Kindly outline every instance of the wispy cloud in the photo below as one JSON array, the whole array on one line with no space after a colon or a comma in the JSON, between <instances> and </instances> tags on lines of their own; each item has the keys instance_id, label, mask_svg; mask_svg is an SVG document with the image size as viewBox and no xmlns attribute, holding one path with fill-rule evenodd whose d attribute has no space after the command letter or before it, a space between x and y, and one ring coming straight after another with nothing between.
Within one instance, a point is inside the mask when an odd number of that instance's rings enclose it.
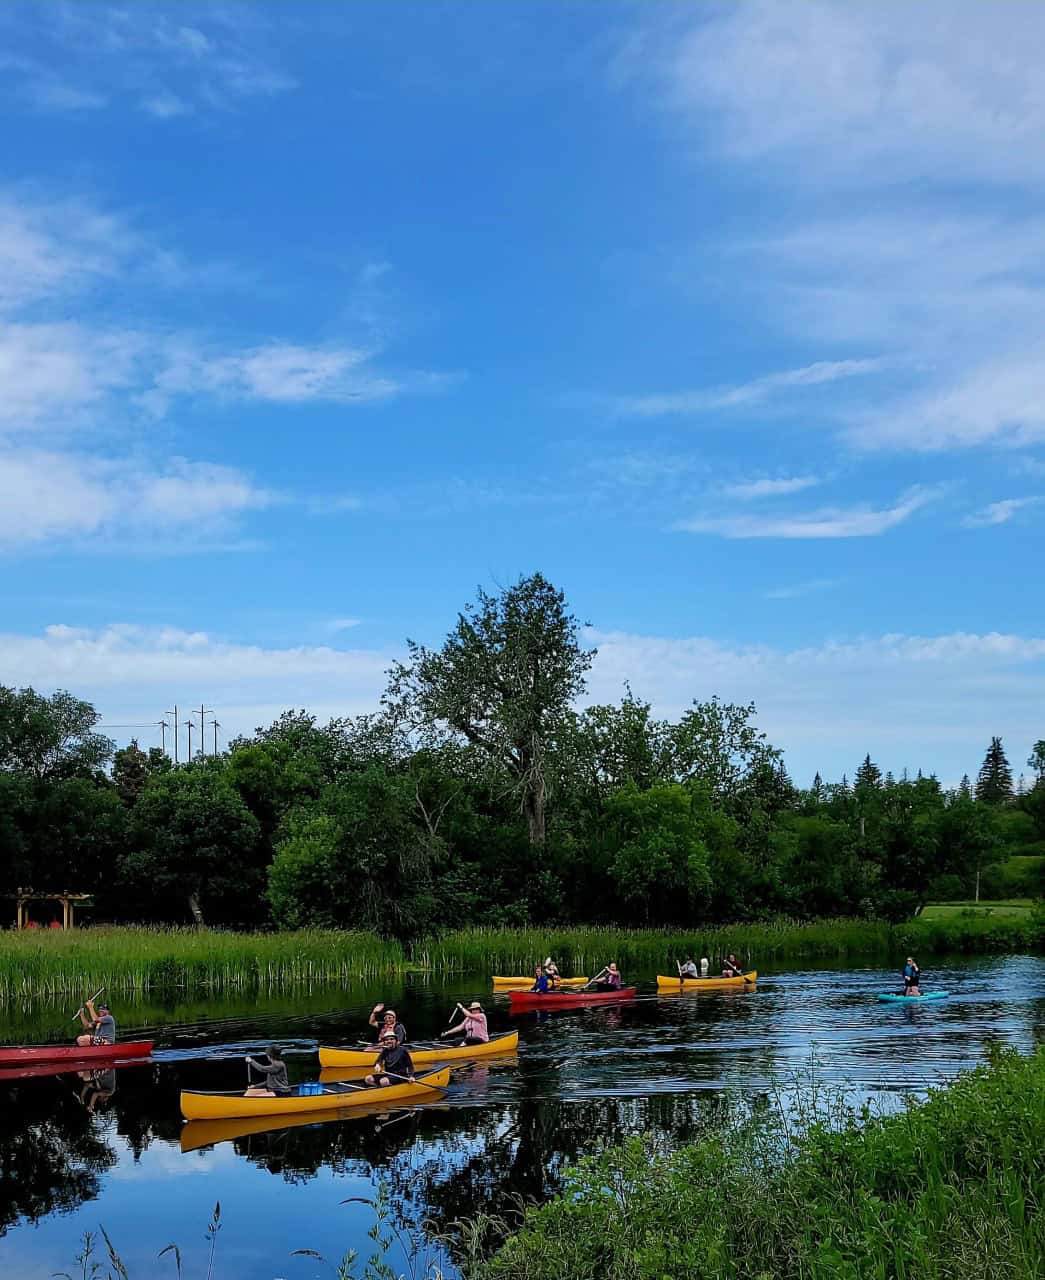
<instances>
[{"instance_id":1,"label":"wispy cloud","mask_svg":"<svg viewBox=\"0 0 1045 1280\"><path fill-rule=\"evenodd\" d=\"M880 359L865 358L834 361L821 361L807 366L766 375L745 383L721 386L706 389L618 398L614 403L618 412L628 416L647 417L687 414L743 407L760 403L781 392L816 386L842 379L873 373L882 368Z\"/></svg>"},{"instance_id":2,"label":"wispy cloud","mask_svg":"<svg viewBox=\"0 0 1045 1280\"><path fill-rule=\"evenodd\" d=\"M999 500L966 517L962 523L967 527L974 528L994 526L1008 522L1020 513L1028 508L1042 503L1043 498L1039 496L1025 497Z\"/></svg>"},{"instance_id":3,"label":"wispy cloud","mask_svg":"<svg viewBox=\"0 0 1045 1280\"><path fill-rule=\"evenodd\" d=\"M701 516L679 522L674 527L680 531L715 535L730 539L827 539L878 536L901 524L932 501L937 495L934 490L914 489L905 494L892 507L877 509L866 504L844 508L826 507L812 512L778 515L721 515Z\"/></svg>"},{"instance_id":4,"label":"wispy cloud","mask_svg":"<svg viewBox=\"0 0 1045 1280\"><path fill-rule=\"evenodd\" d=\"M764 593L764 598L770 600L788 600L800 598L835 588L843 583L843 579L815 579L769 590Z\"/></svg>"},{"instance_id":5,"label":"wispy cloud","mask_svg":"<svg viewBox=\"0 0 1045 1280\"><path fill-rule=\"evenodd\" d=\"M347 617L330 619L326 625L326 629L333 633L338 633L353 629L361 624L361 620L356 618Z\"/></svg>"},{"instance_id":6,"label":"wispy cloud","mask_svg":"<svg viewBox=\"0 0 1045 1280\"><path fill-rule=\"evenodd\" d=\"M789 477L763 478L731 484L724 487L723 491L725 495L741 500L752 500L770 497L784 496L803 491L821 483L819 477L810 475Z\"/></svg>"}]
</instances>

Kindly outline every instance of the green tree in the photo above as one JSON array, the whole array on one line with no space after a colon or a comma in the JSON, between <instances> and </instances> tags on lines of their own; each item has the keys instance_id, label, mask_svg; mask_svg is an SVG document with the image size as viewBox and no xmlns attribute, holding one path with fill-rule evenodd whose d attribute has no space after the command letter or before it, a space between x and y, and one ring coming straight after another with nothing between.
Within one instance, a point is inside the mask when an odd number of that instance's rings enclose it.
<instances>
[{"instance_id":1,"label":"green tree","mask_svg":"<svg viewBox=\"0 0 1045 1280\"><path fill-rule=\"evenodd\" d=\"M120 861L123 880L160 907L172 898L186 903L195 923L204 925L204 910L233 921L255 917L264 886L264 863L258 853L262 849L259 824L227 779L221 760L212 760L149 777L133 811L133 849Z\"/></svg>"},{"instance_id":2,"label":"green tree","mask_svg":"<svg viewBox=\"0 0 1045 1280\"><path fill-rule=\"evenodd\" d=\"M18 690L0 686L0 770L22 772L39 781L97 774L112 757L115 743L95 731L101 717L90 704L64 691L58 691L49 696L40 695L31 688Z\"/></svg>"},{"instance_id":3,"label":"green tree","mask_svg":"<svg viewBox=\"0 0 1045 1280\"><path fill-rule=\"evenodd\" d=\"M882 771L872 760L868 753L864 760L857 770L854 780L854 790L858 793L866 793L881 790L883 783Z\"/></svg>"},{"instance_id":4,"label":"green tree","mask_svg":"<svg viewBox=\"0 0 1045 1280\"><path fill-rule=\"evenodd\" d=\"M112 780L121 799L126 806L132 807L151 775L168 771L174 767L170 757L158 747L151 747L147 753L142 751L136 739L132 739L127 747L116 751L113 759Z\"/></svg>"},{"instance_id":5,"label":"green tree","mask_svg":"<svg viewBox=\"0 0 1045 1280\"><path fill-rule=\"evenodd\" d=\"M549 777L548 758L551 739L574 699L582 693L594 653L580 646L580 622L567 610L565 597L538 572L494 596L480 590L476 604L467 604L441 649L433 651L408 640L409 660L392 667L385 702L397 723L430 733L447 734L472 745L495 770L511 782L527 824L531 844L540 845L545 841Z\"/></svg>"},{"instance_id":6,"label":"green tree","mask_svg":"<svg viewBox=\"0 0 1045 1280\"><path fill-rule=\"evenodd\" d=\"M982 802L990 804L1007 804L1013 798L1013 781L1011 768L1005 755L1000 737L993 737L978 775L976 787L976 798Z\"/></svg>"},{"instance_id":7,"label":"green tree","mask_svg":"<svg viewBox=\"0 0 1045 1280\"><path fill-rule=\"evenodd\" d=\"M715 799L720 803L737 794L743 781L764 765L776 766L781 754L770 745L765 734L758 730L753 723L756 710L754 703L743 705L722 702L717 696L706 702L695 701L677 723L666 727L664 748L666 759L660 775L682 781L698 781L706 785Z\"/></svg>"},{"instance_id":8,"label":"green tree","mask_svg":"<svg viewBox=\"0 0 1045 1280\"><path fill-rule=\"evenodd\" d=\"M126 846L127 814L112 784L93 779L68 778L47 787L39 795L35 809L32 836L33 841L34 889L69 890L95 894L105 901L112 903L118 860Z\"/></svg>"},{"instance_id":9,"label":"green tree","mask_svg":"<svg viewBox=\"0 0 1045 1280\"><path fill-rule=\"evenodd\" d=\"M1034 771L1037 784L1045 783L1045 738L1036 742L1027 761L1028 766Z\"/></svg>"}]
</instances>

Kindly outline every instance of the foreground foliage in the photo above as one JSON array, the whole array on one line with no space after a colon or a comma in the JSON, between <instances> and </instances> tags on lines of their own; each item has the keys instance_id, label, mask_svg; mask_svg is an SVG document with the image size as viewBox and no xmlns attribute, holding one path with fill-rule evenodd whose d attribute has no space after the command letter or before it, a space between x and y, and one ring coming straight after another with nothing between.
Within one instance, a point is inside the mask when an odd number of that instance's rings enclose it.
<instances>
[{"instance_id":1,"label":"foreground foliage","mask_svg":"<svg viewBox=\"0 0 1045 1280\"><path fill-rule=\"evenodd\" d=\"M521 1229L475 1276L480 1280L843 1280L1020 1280L1045 1272L1045 1051L1026 1059L1009 1050L900 1114L884 1118L851 1114L839 1125L819 1120L799 1141L758 1142L749 1126L661 1156L641 1139L580 1162L568 1172L562 1196L527 1214Z\"/></svg>"}]
</instances>

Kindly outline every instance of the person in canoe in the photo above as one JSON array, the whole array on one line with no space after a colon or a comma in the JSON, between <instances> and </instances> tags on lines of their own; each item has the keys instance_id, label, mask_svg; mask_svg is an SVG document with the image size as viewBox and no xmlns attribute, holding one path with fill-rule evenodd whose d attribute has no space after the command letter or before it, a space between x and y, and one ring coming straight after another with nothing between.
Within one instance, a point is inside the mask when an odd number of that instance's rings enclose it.
<instances>
[{"instance_id":1,"label":"person in canoe","mask_svg":"<svg viewBox=\"0 0 1045 1280\"><path fill-rule=\"evenodd\" d=\"M399 1021L395 1011L387 1008L383 1003L378 1003L372 1011L369 1020L369 1025L375 1029L375 1040L380 1042L387 1031L392 1031L400 1045L405 1042L407 1038L406 1027Z\"/></svg>"},{"instance_id":2,"label":"person in canoe","mask_svg":"<svg viewBox=\"0 0 1045 1280\"><path fill-rule=\"evenodd\" d=\"M595 985L596 990L602 992L609 992L622 989L622 976L615 962L611 962L603 971Z\"/></svg>"},{"instance_id":3,"label":"person in canoe","mask_svg":"<svg viewBox=\"0 0 1045 1280\"><path fill-rule=\"evenodd\" d=\"M920 996L920 968L912 956L908 956L903 970L904 996Z\"/></svg>"},{"instance_id":4,"label":"person in canoe","mask_svg":"<svg viewBox=\"0 0 1045 1280\"><path fill-rule=\"evenodd\" d=\"M245 1056L248 1067L262 1074L266 1078L262 1085L249 1085L244 1096L266 1097L290 1095L291 1091L286 1065L278 1045L269 1045L265 1058L260 1060L250 1055Z\"/></svg>"},{"instance_id":5,"label":"person in canoe","mask_svg":"<svg viewBox=\"0 0 1045 1280\"><path fill-rule=\"evenodd\" d=\"M550 984L548 976L545 970L542 966L537 966L535 972L535 980L534 984L530 990L544 994L550 990Z\"/></svg>"},{"instance_id":6,"label":"person in canoe","mask_svg":"<svg viewBox=\"0 0 1045 1280\"><path fill-rule=\"evenodd\" d=\"M101 1002L96 1006L93 1000L88 1000L78 1013L85 1034L78 1035L75 1043L81 1047L110 1045L116 1042L116 1025L107 1003Z\"/></svg>"},{"instance_id":7,"label":"person in canoe","mask_svg":"<svg viewBox=\"0 0 1045 1280\"><path fill-rule=\"evenodd\" d=\"M459 1003L456 1008L464 1015L462 1022L442 1033L440 1038L449 1038L463 1032L464 1039L459 1042L462 1046L488 1043L490 1038L488 1028L487 1019L480 1002L474 1000L466 1011Z\"/></svg>"},{"instance_id":8,"label":"person in canoe","mask_svg":"<svg viewBox=\"0 0 1045 1280\"><path fill-rule=\"evenodd\" d=\"M730 953L723 963L722 977L739 977L743 976L743 971L734 953Z\"/></svg>"},{"instance_id":9,"label":"person in canoe","mask_svg":"<svg viewBox=\"0 0 1045 1280\"><path fill-rule=\"evenodd\" d=\"M695 979L699 976L697 966L692 958L688 958L685 963L680 966L680 977L683 978Z\"/></svg>"},{"instance_id":10,"label":"person in canoe","mask_svg":"<svg viewBox=\"0 0 1045 1280\"><path fill-rule=\"evenodd\" d=\"M561 976L558 966L550 956L544 961L544 970L549 980L550 987L554 989L558 984Z\"/></svg>"},{"instance_id":11,"label":"person in canoe","mask_svg":"<svg viewBox=\"0 0 1045 1280\"><path fill-rule=\"evenodd\" d=\"M700 963L700 977L705 978L709 977L709 961L707 957L702 957Z\"/></svg>"},{"instance_id":12,"label":"person in canoe","mask_svg":"<svg viewBox=\"0 0 1045 1280\"><path fill-rule=\"evenodd\" d=\"M397 1038L394 1029L382 1033L379 1053L372 1072L365 1077L364 1084L369 1087L386 1087L393 1083L400 1083L404 1079L414 1081L414 1066L408 1050Z\"/></svg>"}]
</instances>

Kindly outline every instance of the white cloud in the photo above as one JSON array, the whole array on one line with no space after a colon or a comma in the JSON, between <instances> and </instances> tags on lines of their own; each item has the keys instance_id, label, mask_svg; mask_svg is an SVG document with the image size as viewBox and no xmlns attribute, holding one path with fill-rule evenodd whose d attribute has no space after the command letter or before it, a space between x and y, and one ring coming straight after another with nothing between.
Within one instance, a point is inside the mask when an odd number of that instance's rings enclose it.
<instances>
[{"instance_id":1,"label":"white cloud","mask_svg":"<svg viewBox=\"0 0 1045 1280\"><path fill-rule=\"evenodd\" d=\"M788 586L771 589L764 593L764 598L770 600L787 600L800 598L823 591L831 589L841 584L842 579L814 579Z\"/></svg>"},{"instance_id":2,"label":"white cloud","mask_svg":"<svg viewBox=\"0 0 1045 1280\"><path fill-rule=\"evenodd\" d=\"M742 500L752 500L767 497L784 496L803 491L820 483L819 477L807 475L803 476L768 478L763 478L731 484L724 487L723 491L727 496Z\"/></svg>"},{"instance_id":3,"label":"white cloud","mask_svg":"<svg viewBox=\"0 0 1045 1280\"><path fill-rule=\"evenodd\" d=\"M1043 501L1038 495L997 501L966 517L962 523L967 527L988 527L1006 523L1020 512Z\"/></svg>"},{"instance_id":4,"label":"white cloud","mask_svg":"<svg viewBox=\"0 0 1045 1280\"><path fill-rule=\"evenodd\" d=\"M97 109L106 105L107 99L103 94L94 91L79 88L52 77L30 80L27 89L30 99L38 108L48 111L76 111Z\"/></svg>"},{"instance_id":5,"label":"white cloud","mask_svg":"<svg viewBox=\"0 0 1045 1280\"><path fill-rule=\"evenodd\" d=\"M767 375L745 383L698 390L618 398L615 402L616 409L627 416L656 417L677 414L688 414L742 407L762 402L778 392L820 385L842 379L877 372L881 367L881 360L864 358L833 361L822 361L803 367Z\"/></svg>"},{"instance_id":6,"label":"white cloud","mask_svg":"<svg viewBox=\"0 0 1045 1280\"><path fill-rule=\"evenodd\" d=\"M140 104L143 111L160 119L169 119L191 114L193 110L192 106L176 95L166 91L162 91L142 97Z\"/></svg>"},{"instance_id":7,"label":"white cloud","mask_svg":"<svg viewBox=\"0 0 1045 1280\"><path fill-rule=\"evenodd\" d=\"M121 537L176 537L167 550L192 550L235 527L246 513L272 505L278 496L253 484L243 473L228 467L173 458L161 464L122 460L111 460L43 450L13 450L0 453L0 552L52 543L81 546L110 543Z\"/></svg>"},{"instance_id":8,"label":"white cloud","mask_svg":"<svg viewBox=\"0 0 1045 1280\"><path fill-rule=\"evenodd\" d=\"M789 649L764 645L735 647L704 637L674 638L593 630L588 638L598 647L589 696L592 701L616 701L627 683L662 715L677 716L695 699L706 699L716 694L728 700L757 703L759 724L784 751L789 766L800 783L808 781L818 767L829 777L854 768L867 750L886 768L934 770L947 780L977 770L992 735L1002 734L1012 759L1023 758L1040 733L1038 710L1045 698L1045 637L994 633L956 633L931 636L888 634Z\"/></svg>"},{"instance_id":9,"label":"white cloud","mask_svg":"<svg viewBox=\"0 0 1045 1280\"><path fill-rule=\"evenodd\" d=\"M842 508L823 508L807 513L772 515L737 515L703 516L681 521L674 526L681 531L718 535L730 539L810 539L864 537L877 536L902 523L936 497L934 490L914 489L901 497L892 507L877 509L865 504Z\"/></svg>"},{"instance_id":10,"label":"white cloud","mask_svg":"<svg viewBox=\"0 0 1045 1280\"><path fill-rule=\"evenodd\" d=\"M930 1L912 5L809 1L785 6L774 0L751 0L743 5L722 5L702 15L660 52L659 61L670 106L690 116L735 156L760 160L774 156L797 163L788 176L800 175L807 155L814 157L809 178L820 183L827 177L862 184L905 178L969 179L1040 184L1045 177L1045 155L1038 143L1045 134L1045 101L1040 88L1040 65L1045 53L1045 11L1035 5Z\"/></svg>"},{"instance_id":11,"label":"white cloud","mask_svg":"<svg viewBox=\"0 0 1045 1280\"><path fill-rule=\"evenodd\" d=\"M356 618L345 617L332 619L326 624L327 630L333 633L337 633L354 628L360 625L361 620Z\"/></svg>"}]
</instances>

